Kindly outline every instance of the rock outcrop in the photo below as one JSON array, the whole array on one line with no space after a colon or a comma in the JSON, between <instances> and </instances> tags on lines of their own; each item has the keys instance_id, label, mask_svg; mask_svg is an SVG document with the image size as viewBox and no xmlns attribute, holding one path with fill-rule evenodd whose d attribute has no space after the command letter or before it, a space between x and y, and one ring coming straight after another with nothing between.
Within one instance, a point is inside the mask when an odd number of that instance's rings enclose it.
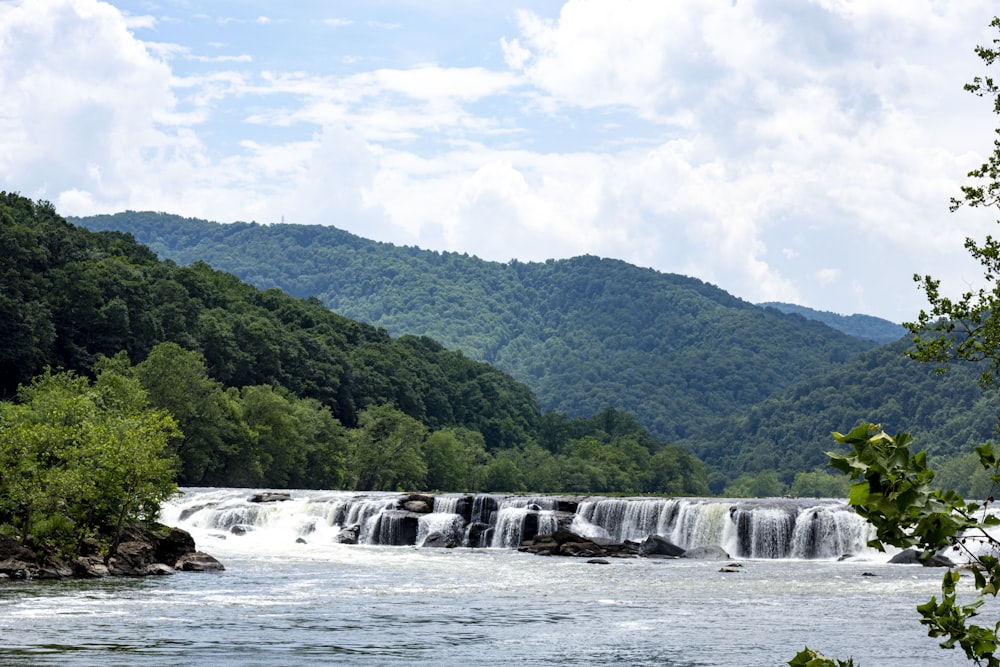
<instances>
[{"instance_id":1,"label":"rock outcrop","mask_svg":"<svg viewBox=\"0 0 1000 667\"><path fill-rule=\"evenodd\" d=\"M213 557L196 550L195 543L190 534L180 529L161 526L152 529L136 525L126 526L115 554L105 559L98 551L96 543L86 542L81 546L79 556L69 564L53 555L31 549L6 536L0 535L0 579L30 579L97 578L111 576L141 576L171 574L175 571L224 571L224 566Z\"/></svg>"}]
</instances>

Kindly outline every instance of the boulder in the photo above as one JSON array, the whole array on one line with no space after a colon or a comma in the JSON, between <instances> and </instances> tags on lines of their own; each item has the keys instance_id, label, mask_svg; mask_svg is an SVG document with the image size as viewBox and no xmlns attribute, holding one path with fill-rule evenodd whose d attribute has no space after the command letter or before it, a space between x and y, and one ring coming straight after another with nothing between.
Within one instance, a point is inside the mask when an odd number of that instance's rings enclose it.
<instances>
[{"instance_id":1,"label":"boulder","mask_svg":"<svg viewBox=\"0 0 1000 667\"><path fill-rule=\"evenodd\" d=\"M432 512L432 506L422 500L408 500L402 504L402 508L406 511L415 513L424 514Z\"/></svg>"},{"instance_id":2,"label":"boulder","mask_svg":"<svg viewBox=\"0 0 1000 667\"><path fill-rule=\"evenodd\" d=\"M185 555L176 562L176 569L187 572L204 572L221 571L225 570L223 564L210 555L199 551L196 551Z\"/></svg>"},{"instance_id":3,"label":"boulder","mask_svg":"<svg viewBox=\"0 0 1000 667\"><path fill-rule=\"evenodd\" d=\"M731 556L724 550L721 547L714 545L697 547L683 551L682 557L686 558L706 560L730 560Z\"/></svg>"},{"instance_id":4,"label":"boulder","mask_svg":"<svg viewBox=\"0 0 1000 667\"><path fill-rule=\"evenodd\" d=\"M421 547L434 548L454 548L458 546L458 544L454 538L441 532L436 531L429 534L420 545Z\"/></svg>"},{"instance_id":5,"label":"boulder","mask_svg":"<svg viewBox=\"0 0 1000 667\"><path fill-rule=\"evenodd\" d=\"M894 564L919 564L928 567L954 567L954 563L946 557L938 554L934 554L924 560L921 560L921 553L913 549L907 549L893 556L888 562Z\"/></svg>"},{"instance_id":6,"label":"boulder","mask_svg":"<svg viewBox=\"0 0 1000 667\"><path fill-rule=\"evenodd\" d=\"M585 561L589 564L593 564L606 565L610 564L610 561L602 558L594 558L587 561Z\"/></svg>"},{"instance_id":7,"label":"boulder","mask_svg":"<svg viewBox=\"0 0 1000 667\"><path fill-rule=\"evenodd\" d=\"M646 557L656 557L679 558L684 554L685 550L662 537L658 535L649 535L640 546L638 551L638 555Z\"/></svg>"},{"instance_id":8,"label":"boulder","mask_svg":"<svg viewBox=\"0 0 1000 667\"><path fill-rule=\"evenodd\" d=\"M489 547L493 532L493 530L488 524L480 522L472 522L467 529L467 542L470 547Z\"/></svg>"},{"instance_id":9,"label":"boulder","mask_svg":"<svg viewBox=\"0 0 1000 667\"><path fill-rule=\"evenodd\" d=\"M256 503L261 503L282 502L291 500L290 492L261 492L253 495L248 499L249 502Z\"/></svg>"},{"instance_id":10,"label":"boulder","mask_svg":"<svg viewBox=\"0 0 1000 667\"><path fill-rule=\"evenodd\" d=\"M359 523L343 528L335 538L335 541L342 544L357 544L359 539L360 527Z\"/></svg>"},{"instance_id":11,"label":"boulder","mask_svg":"<svg viewBox=\"0 0 1000 667\"><path fill-rule=\"evenodd\" d=\"M50 556L41 556L32 550L21 545L11 538L0 535L0 575L10 579L58 579L68 577L93 578L110 576L141 576L171 574L181 561L201 552L196 552L193 538L185 531L164 526L147 527L136 525L128 525L123 528L118 546L114 556L104 559L99 552L99 544L95 541L85 541L80 545L79 556L70 565ZM223 569L221 563L206 554L200 554L205 559L210 559L215 565L210 569Z\"/></svg>"},{"instance_id":12,"label":"boulder","mask_svg":"<svg viewBox=\"0 0 1000 667\"><path fill-rule=\"evenodd\" d=\"M17 541L5 535L0 534L0 576L6 579L58 579L73 576L73 568L65 563L53 557L41 556L31 549L22 545Z\"/></svg>"},{"instance_id":13,"label":"boulder","mask_svg":"<svg viewBox=\"0 0 1000 667\"><path fill-rule=\"evenodd\" d=\"M404 510L416 513L429 513L433 512L434 502L434 497L430 495L414 493L410 493L403 497L399 503L399 507Z\"/></svg>"}]
</instances>

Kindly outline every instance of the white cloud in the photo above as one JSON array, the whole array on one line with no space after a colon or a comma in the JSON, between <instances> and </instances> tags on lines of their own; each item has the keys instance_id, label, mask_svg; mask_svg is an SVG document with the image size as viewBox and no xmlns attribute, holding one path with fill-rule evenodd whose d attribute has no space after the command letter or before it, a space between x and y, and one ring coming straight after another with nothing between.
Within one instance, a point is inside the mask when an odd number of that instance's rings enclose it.
<instances>
[{"instance_id":1,"label":"white cloud","mask_svg":"<svg viewBox=\"0 0 1000 667\"><path fill-rule=\"evenodd\" d=\"M125 16L111 6L90 0L0 4L0 178L28 195L54 199L67 214L146 208L219 219L332 223L373 238L468 252L502 261L597 254L707 279L749 300L788 300L843 313L866 307L902 320L920 300L909 279L916 270L960 281L977 272L961 261L963 236L987 229L991 218L972 211L947 218L947 201L992 138L990 111L960 88L979 69L971 48L992 38L984 29L993 11L988 2L745 0L735 3L569 0L555 17L520 11L486 57L467 51L449 59L429 51L421 66L403 44L415 23L368 50L330 51L328 70L309 60L280 69L244 39L254 20L201 18L198 38L178 38L168 21ZM389 11L378 20L306 17L309 28L348 41L377 28L398 27ZM140 42L131 30L155 27L162 42ZM201 55L205 43L240 55ZM266 16L276 36L290 19ZM294 46L276 40L266 46L291 55Z\"/></svg>"}]
</instances>

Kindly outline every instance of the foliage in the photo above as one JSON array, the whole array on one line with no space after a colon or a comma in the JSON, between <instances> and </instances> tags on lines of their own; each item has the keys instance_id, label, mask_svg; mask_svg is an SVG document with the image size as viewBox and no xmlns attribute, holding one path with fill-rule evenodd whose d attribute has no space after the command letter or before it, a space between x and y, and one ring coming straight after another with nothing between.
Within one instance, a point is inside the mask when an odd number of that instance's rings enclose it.
<instances>
[{"instance_id":1,"label":"foliage","mask_svg":"<svg viewBox=\"0 0 1000 667\"><path fill-rule=\"evenodd\" d=\"M877 538L871 544L881 549L885 545L917 549L924 560L946 548L968 558L974 595L963 603L959 600L958 587L963 575L954 568L944 573L940 602L936 596L917 608L930 636L943 638L942 648L960 647L970 661L990 667L1000 666L997 650L1000 622L984 626L973 622L988 598L995 598L1000 584L1000 542L990 531L1000 524L1000 518L990 508L1000 475L1000 452L989 442L973 449L990 482L982 503L966 502L959 493L933 485L935 473L928 465L926 452L909 453L910 436L904 433L891 437L872 424L862 424L846 435L835 434L838 440L852 448L847 455L830 454L830 464L849 475L853 481L848 502L875 526ZM966 292L954 300L940 292L940 282L929 276L914 276L928 298L930 309L921 312L916 322L905 324L914 337L914 349L907 353L913 358L936 365L943 374L953 361L971 362L978 367L981 388L996 389L1000 365L1000 242L988 236L982 244L967 238L966 248L982 265L986 282L994 288ZM985 162L968 174L973 183L962 187L963 199L952 199L952 211L964 206L1000 206L1000 139L994 139L994 149ZM1000 113L1000 89L990 77L976 77L964 88L978 96L992 96L994 113ZM994 37L993 48L978 46L976 52L988 67L1000 56L1000 39ZM1000 16L990 26L1000 32ZM967 456L959 464L967 465Z\"/></svg>"},{"instance_id":2,"label":"foliage","mask_svg":"<svg viewBox=\"0 0 1000 667\"><path fill-rule=\"evenodd\" d=\"M854 667L854 663L852 659L845 661L831 659L826 657L807 647L796 655L788 664L792 667Z\"/></svg>"},{"instance_id":3,"label":"foliage","mask_svg":"<svg viewBox=\"0 0 1000 667\"><path fill-rule=\"evenodd\" d=\"M93 383L70 372L53 374L47 371L19 390L16 402L0 403L0 526L5 524L21 541L72 556L84 540L100 536L111 556L115 553L123 528L128 523L154 521L161 502L175 492L173 460L168 444L180 435L173 420L166 412L149 408L144 390L137 381L106 370Z\"/></svg>"},{"instance_id":4,"label":"foliage","mask_svg":"<svg viewBox=\"0 0 1000 667\"><path fill-rule=\"evenodd\" d=\"M508 375L424 336L389 337L385 331L338 316L315 299L294 299L274 288L261 291L200 262L185 268L161 260L120 232L94 233L65 223L46 202L35 203L13 194L0 193L0 240L7 241L10 260L2 270L0 308L12 318L0 323L11 336L0 341L0 397L10 396L46 365L71 370L85 377L110 372L142 385L151 406L171 413L185 437L169 441L182 485L294 487L425 488L474 491L492 482L507 486L538 482L544 491L707 493L704 466L685 449L656 440L634 415L602 405L595 417L570 418L551 412L544 419L532 391Z\"/></svg>"},{"instance_id":5,"label":"foliage","mask_svg":"<svg viewBox=\"0 0 1000 667\"><path fill-rule=\"evenodd\" d=\"M925 452L910 454L911 437L904 432L890 438L879 426L865 423L845 435L834 433L837 441L852 448L848 454L830 453L830 465L849 475L852 482L848 503L875 527L876 537L868 544L883 551L886 546L917 549L924 561L943 550L956 551L969 560L975 592L972 602L959 603L957 587L962 575L957 569L948 569L944 575L940 602L935 597L917 608L930 636L946 638L940 646L951 649L959 646L975 664L998 667L1000 658L994 657L1000 621L989 628L971 622L988 597L996 597L1000 581L1000 562L995 555L1000 543L989 531L1000 524L1000 517L988 511L989 500L983 504L967 502L953 490L942 490L933 486L934 472L927 465ZM994 482L1000 481L998 453L990 444L975 449L983 467L990 470Z\"/></svg>"},{"instance_id":6,"label":"foliage","mask_svg":"<svg viewBox=\"0 0 1000 667\"><path fill-rule=\"evenodd\" d=\"M820 321L835 329L856 337L870 340L884 344L897 341L905 335L906 331L902 325L877 317L862 314L842 315L826 311L821 311L793 304L777 302L766 302L758 304L762 307L774 308L784 313L792 313L800 315L808 319Z\"/></svg>"},{"instance_id":7,"label":"foliage","mask_svg":"<svg viewBox=\"0 0 1000 667\"><path fill-rule=\"evenodd\" d=\"M587 256L558 261L494 263L455 253L441 253L368 241L331 226L241 223L223 224L151 212L130 212L78 220L92 229L128 231L162 255L183 264L206 261L262 288L278 287L301 298L314 295L340 314L382 327L394 335L426 335L473 358L494 364L533 389L543 410L588 417L608 406L634 414L655 438L671 442L698 440L707 424L784 391L875 346L873 342L845 335L818 322L752 305L700 280L636 267L620 261Z\"/></svg>"},{"instance_id":8,"label":"foliage","mask_svg":"<svg viewBox=\"0 0 1000 667\"><path fill-rule=\"evenodd\" d=\"M905 340L855 356L844 365L815 376L794 389L753 406L742 415L720 421L706 430L704 440L690 442L691 449L713 470L720 472L713 480L712 492L721 493L726 485L744 472L752 476L775 469L783 483L791 485L796 475L825 465L830 430L849 431L865 419L879 418L884 424L904 424L936 463L943 463L970 450L992 436L1000 406L1000 395L983 393L977 385L978 364L959 365L943 376L930 365L915 364L907 357Z\"/></svg>"}]
</instances>

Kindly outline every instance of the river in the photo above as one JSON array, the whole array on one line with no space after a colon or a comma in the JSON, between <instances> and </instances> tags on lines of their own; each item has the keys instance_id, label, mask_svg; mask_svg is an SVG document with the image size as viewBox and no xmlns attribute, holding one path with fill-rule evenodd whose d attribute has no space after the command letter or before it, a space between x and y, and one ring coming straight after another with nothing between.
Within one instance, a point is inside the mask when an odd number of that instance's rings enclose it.
<instances>
[{"instance_id":1,"label":"river","mask_svg":"<svg viewBox=\"0 0 1000 667\"><path fill-rule=\"evenodd\" d=\"M831 558L739 558L739 572L720 572L720 562L695 560L613 559L606 565L587 563L585 559L534 556L503 548L429 548L335 543L324 530L310 527L303 542L296 542L286 520L241 536L198 525L199 512L178 518L205 497L244 497L245 491L197 492L165 508L164 517L192 531L200 547L226 563L224 573L182 573L160 578L8 583L0 584L0 665L328 665L656 665L664 667L747 667L785 664L804 644L869 667L966 665L962 653L942 650L923 630L914 607L939 592L941 570L886 564L884 556L867 552L843 561Z\"/></svg>"}]
</instances>

